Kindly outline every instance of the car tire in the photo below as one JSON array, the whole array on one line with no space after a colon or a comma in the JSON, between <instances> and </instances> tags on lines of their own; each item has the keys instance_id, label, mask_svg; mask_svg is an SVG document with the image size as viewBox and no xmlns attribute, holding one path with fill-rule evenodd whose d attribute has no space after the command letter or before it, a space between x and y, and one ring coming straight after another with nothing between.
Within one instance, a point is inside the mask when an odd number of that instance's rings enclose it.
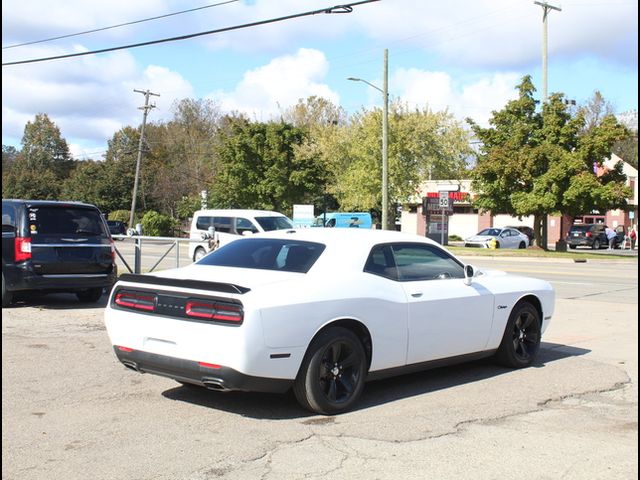
<instances>
[{"instance_id":1,"label":"car tire","mask_svg":"<svg viewBox=\"0 0 640 480\"><path fill-rule=\"evenodd\" d=\"M526 245L524 241L522 241L521 243L520 241L519 248L520 249L526 249Z\"/></svg>"},{"instance_id":2,"label":"car tire","mask_svg":"<svg viewBox=\"0 0 640 480\"><path fill-rule=\"evenodd\" d=\"M12 302L13 298L13 296L11 292L6 289L4 273L2 276L2 307L5 308L10 306Z\"/></svg>"},{"instance_id":3,"label":"car tire","mask_svg":"<svg viewBox=\"0 0 640 480\"><path fill-rule=\"evenodd\" d=\"M199 247L195 250L194 254L193 261L196 262L205 256L206 253L204 249L200 247Z\"/></svg>"},{"instance_id":4,"label":"car tire","mask_svg":"<svg viewBox=\"0 0 640 480\"><path fill-rule=\"evenodd\" d=\"M322 332L311 342L294 383L293 390L298 402L305 408L315 413L329 415L343 412L350 409L357 401L364 387L366 372L366 356L363 345L355 334L349 330L339 327L332 327Z\"/></svg>"},{"instance_id":5,"label":"car tire","mask_svg":"<svg viewBox=\"0 0 640 480\"><path fill-rule=\"evenodd\" d=\"M575 245L569 245L570 250L571 249L575 249L574 250L578 247Z\"/></svg>"},{"instance_id":6,"label":"car tire","mask_svg":"<svg viewBox=\"0 0 640 480\"><path fill-rule=\"evenodd\" d=\"M594 240L593 245L592 243L592 248L595 250L599 250L600 248L600 244L599 240Z\"/></svg>"},{"instance_id":7,"label":"car tire","mask_svg":"<svg viewBox=\"0 0 640 480\"><path fill-rule=\"evenodd\" d=\"M85 303L95 303L99 301L103 294L103 288L93 288L85 290L75 293L79 301Z\"/></svg>"},{"instance_id":8,"label":"car tire","mask_svg":"<svg viewBox=\"0 0 640 480\"><path fill-rule=\"evenodd\" d=\"M527 302L519 302L514 308L511 313L506 326L501 343L496 354L496 358L499 363L510 368L522 368L531 365L535 358L539 350L541 338L541 321L540 314L536 308L531 304Z\"/></svg>"}]
</instances>

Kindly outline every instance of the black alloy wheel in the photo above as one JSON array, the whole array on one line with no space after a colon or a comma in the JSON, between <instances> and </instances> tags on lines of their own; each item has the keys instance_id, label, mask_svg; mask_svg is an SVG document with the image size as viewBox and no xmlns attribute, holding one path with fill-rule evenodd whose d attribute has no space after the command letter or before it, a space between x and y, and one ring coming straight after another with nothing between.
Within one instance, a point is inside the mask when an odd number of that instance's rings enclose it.
<instances>
[{"instance_id":1,"label":"black alloy wheel","mask_svg":"<svg viewBox=\"0 0 640 480\"><path fill-rule=\"evenodd\" d=\"M363 390L366 371L365 351L359 339L349 330L339 327L333 327L320 334L311 344L303 362L299 373L294 384L294 392L300 404L307 409L319 414L334 414L347 410L353 406Z\"/></svg>"},{"instance_id":2,"label":"black alloy wheel","mask_svg":"<svg viewBox=\"0 0 640 480\"><path fill-rule=\"evenodd\" d=\"M600 243L598 239L594 240L592 247L595 250L599 250L600 248Z\"/></svg>"},{"instance_id":3,"label":"black alloy wheel","mask_svg":"<svg viewBox=\"0 0 640 480\"><path fill-rule=\"evenodd\" d=\"M520 368L528 366L532 364L539 350L541 338L541 322L540 315L537 309L527 302L523 302L516 305L507 323L501 344L496 355L499 362L506 366L514 368Z\"/></svg>"}]
</instances>

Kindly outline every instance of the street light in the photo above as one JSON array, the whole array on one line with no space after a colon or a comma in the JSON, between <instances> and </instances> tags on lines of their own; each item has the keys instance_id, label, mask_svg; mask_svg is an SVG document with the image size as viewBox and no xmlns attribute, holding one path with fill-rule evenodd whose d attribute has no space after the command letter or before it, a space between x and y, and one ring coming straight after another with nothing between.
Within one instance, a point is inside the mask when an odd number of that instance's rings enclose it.
<instances>
[{"instance_id":1,"label":"street light","mask_svg":"<svg viewBox=\"0 0 640 480\"><path fill-rule=\"evenodd\" d=\"M362 82L381 92L383 96L382 142L382 229L388 230L388 213L389 209L388 204L388 50L384 49L383 90L375 85L363 79L349 76L348 80Z\"/></svg>"}]
</instances>

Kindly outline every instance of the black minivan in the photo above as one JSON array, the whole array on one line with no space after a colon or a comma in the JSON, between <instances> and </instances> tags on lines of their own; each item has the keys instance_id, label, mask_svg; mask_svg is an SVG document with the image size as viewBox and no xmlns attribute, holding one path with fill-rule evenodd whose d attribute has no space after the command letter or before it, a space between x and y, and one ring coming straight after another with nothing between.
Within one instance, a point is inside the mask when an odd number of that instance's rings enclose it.
<instances>
[{"instance_id":1,"label":"black minivan","mask_svg":"<svg viewBox=\"0 0 640 480\"><path fill-rule=\"evenodd\" d=\"M115 262L115 248L104 217L96 206L78 202L27 200L8 200L2 199L2 307L10 306L16 293L34 291L43 293L56 292L74 292L81 302L98 302L106 288L110 289L117 279L117 268Z\"/></svg>"}]
</instances>

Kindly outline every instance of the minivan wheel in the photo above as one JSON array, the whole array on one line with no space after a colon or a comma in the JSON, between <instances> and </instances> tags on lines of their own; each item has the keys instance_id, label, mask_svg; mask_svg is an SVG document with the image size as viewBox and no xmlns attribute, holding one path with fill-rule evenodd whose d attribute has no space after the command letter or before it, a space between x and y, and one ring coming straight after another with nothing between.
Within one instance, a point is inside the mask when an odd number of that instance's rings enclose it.
<instances>
[{"instance_id":1,"label":"minivan wheel","mask_svg":"<svg viewBox=\"0 0 640 480\"><path fill-rule=\"evenodd\" d=\"M11 305L12 301L12 293L6 289L5 280L4 275L2 275L2 306L3 308L8 307Z\"/></svg>"},{"instance_id":2,"label":"minivan wheel","mask_svg":"<svg viewBox=\"0 0 640 480\"><path fill-rule=\"evenodd\" d=\"M194 254L194 258L193 259L195 263L205 256L205 252L206 253L204 249L199 247L200 248L197 248Z\"/></svg>"},{"instance_id":3,"label":"minivan wheel","mask_svg":"<svg viewBox=\"0 0 640 480\"><path fill-rule=\"evenodd\" d=\"M600 244L599 240L594 240L592 247L595 250L599 250L600 248Z\"/></svg>"},{"instance_id":4,"label":"minivan wheel","mask_svg":"<svg viewBox=\"0 0 640 480\"><path fill-rule=\"evenodd\" d=\"M95 303L99 301L102 296L103 292L103 288L94 288L86 290L79 292L77 292L76 295L79 301L85 303Z\"/></svg>"}]
</instances>

